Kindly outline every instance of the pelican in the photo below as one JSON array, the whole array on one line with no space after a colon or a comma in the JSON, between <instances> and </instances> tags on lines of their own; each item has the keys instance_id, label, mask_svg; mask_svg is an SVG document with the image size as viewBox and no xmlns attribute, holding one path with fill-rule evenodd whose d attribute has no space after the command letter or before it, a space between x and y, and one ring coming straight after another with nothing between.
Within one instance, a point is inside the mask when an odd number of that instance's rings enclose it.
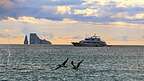
<instances>
[{"instance_id":1,"label":"pelican","mask_svg":"<svg viewBox=\"0 0 144 81\"><path fill-rule=\"evenodd\" d=\"M62 64L56 65L58 66L54 69L56 70L62 67L68 67L64 65L67 63L67 62L69 58L67 58Z\"/></svg>"},{"instance_id":2,"label":"pelican","mask_svg":"<svg viewBox=\"0 0 144 81\"><path fill-rule=\"evenodd\" d=\"M73 67L72 69L78 70L78 69L80 65L84 60L80 60L82 61L78 62L77 66L73 64L75 63L72 61L71 62L71 63Z\"/></svg>"}]
</instances>

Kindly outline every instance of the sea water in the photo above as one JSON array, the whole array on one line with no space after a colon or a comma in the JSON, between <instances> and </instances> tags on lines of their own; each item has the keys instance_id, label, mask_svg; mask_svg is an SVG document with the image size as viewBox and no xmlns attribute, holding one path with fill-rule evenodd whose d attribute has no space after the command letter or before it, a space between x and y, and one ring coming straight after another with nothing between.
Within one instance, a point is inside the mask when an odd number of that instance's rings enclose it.
<instances>
[{"instance_id":1,"label":"sea water","mask_svg":"<svg viewBox=\"0 0 144 81\"><path fill-rule=\"evenodd\" d=\"M37 45L28 46L26 45L0 45L0 81L144 81L144 47L132 46L133 47L127 46L123 47L119 46L113 47L84 47L64 46L57 46ZM80 60L84 60L81 64L77 71L73 69L72 68L71 61L74 61L75 66ZM66 68L60 68L56 70L54 70L57 66L59 64L63 63L68 57L69 59L66 65L68 67Z\"/></svg>"}]
</instances>

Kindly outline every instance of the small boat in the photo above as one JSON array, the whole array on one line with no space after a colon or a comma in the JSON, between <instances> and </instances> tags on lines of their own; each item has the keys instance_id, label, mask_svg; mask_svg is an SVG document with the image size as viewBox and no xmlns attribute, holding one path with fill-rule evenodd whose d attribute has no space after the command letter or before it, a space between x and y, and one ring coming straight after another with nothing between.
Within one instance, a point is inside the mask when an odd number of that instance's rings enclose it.
<instances>
[{"instance_id":1,"label":"small boat","mask_svg":"<svg viewBox=\"0 0 144 81\"><path fill-rule=\"evenodd\" d=\"M95 36L93 36L86 38L85 39L78 42L73 42L71 43L75 46L80 46L93 47L100 47L107 46L106 42L101 40L99 36L93 35Z\"/></svg>"}]
</instances>

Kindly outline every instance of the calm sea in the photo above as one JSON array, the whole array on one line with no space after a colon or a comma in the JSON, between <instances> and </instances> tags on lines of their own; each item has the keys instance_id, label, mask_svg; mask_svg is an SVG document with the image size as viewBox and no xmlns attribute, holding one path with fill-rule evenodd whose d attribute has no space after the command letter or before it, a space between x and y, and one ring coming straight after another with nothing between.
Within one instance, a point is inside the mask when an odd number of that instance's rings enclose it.
<instances>
[{"instance_id":1,"label":"calm sea","mask_svg":"<svg viewBox=\"0 0 144 81\"><path fill-rule=\"evenodd\" d=\"M64 46L57 46L37 45L30 46L16 45L0 45L0 81L144 81L144 47L135 46L129 47L131 46L120 47L122 46L108 47L84 47ZM78 71L72 69L71 61L74 61L75 66L80 60L84 60L81 64ZM55 70L54 70L57 66L59 64L63 63L68 57L69 59L66 65L68 67L66 68L62 68Z\"/></svg>"}]
</instances>

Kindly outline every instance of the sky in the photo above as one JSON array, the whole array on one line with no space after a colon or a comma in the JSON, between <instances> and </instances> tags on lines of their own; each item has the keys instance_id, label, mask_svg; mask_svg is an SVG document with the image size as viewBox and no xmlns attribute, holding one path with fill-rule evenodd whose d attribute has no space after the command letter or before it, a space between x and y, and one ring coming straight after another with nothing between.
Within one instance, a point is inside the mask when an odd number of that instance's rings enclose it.
<instances>
[{"instance_id":1,"label":"sky","mask_svg":"<svg viewBox=\"0 0 144 81\"><path fill-rule=\"evenodd\" d=\"M70 44L74 41L78 41L95 34L99 36L110 45L144 45L144 0L38 0L40 1L34 0L0 0L0 44L23 44L24 37L25 35L29 35L29 33L37 33L40 38L49 40L50 41L54 44Z\"/></svg>"}]
</instances>

